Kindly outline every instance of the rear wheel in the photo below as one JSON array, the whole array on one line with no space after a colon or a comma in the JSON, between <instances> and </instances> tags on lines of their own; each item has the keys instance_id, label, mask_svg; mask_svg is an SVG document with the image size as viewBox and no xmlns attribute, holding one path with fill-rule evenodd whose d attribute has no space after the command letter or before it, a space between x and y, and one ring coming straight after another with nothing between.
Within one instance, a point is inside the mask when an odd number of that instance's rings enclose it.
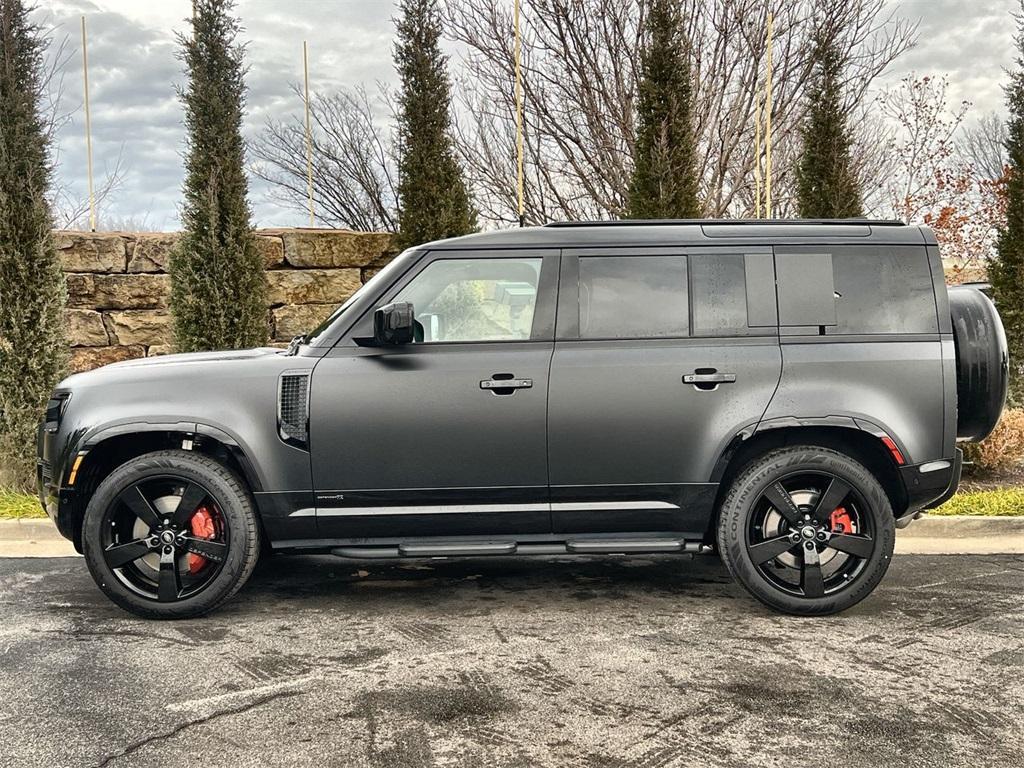
<instances>
[{"instance_id":1,"label":"rear wheel","mask_svg":"<svg viewBox=\"0 0 1024 768\"><path fill-rule=\"evenodd\" d=\"M88 505L83 528L83 550L92 576L106 595L124 609L146 618L188 618L207 612L232 596L248 580L259 554L258 525L249 495L239 477L209 457L187 451L163 451L143 455L119 467L100 484Z\"/></svg>"},{"instance_id":2,"label":"rear wheel","mask_svg":"<svg viewBox=\"0 0 1024 768\"><path fill-rule=\"evenodd\" d=\"M733 482L720 511L718 538L722 558L733 576L755 597L777 610L800 615L821 615L843 611L866 597L882 579L891 560L896 532L891 505L881 485L864 466L849 457L832 450L809 445L775 450L751 462Z\"/></svg>"}]
</instances>

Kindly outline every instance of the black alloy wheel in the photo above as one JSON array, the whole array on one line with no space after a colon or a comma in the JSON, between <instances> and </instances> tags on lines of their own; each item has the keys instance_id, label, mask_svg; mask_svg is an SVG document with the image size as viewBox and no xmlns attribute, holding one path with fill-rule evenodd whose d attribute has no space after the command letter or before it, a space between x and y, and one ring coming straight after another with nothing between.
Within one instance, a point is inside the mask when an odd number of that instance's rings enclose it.
<instances>
[{"instance_id":1,"label":"black alloy wheel","mask_svg":"<svg viewBox=\"0 0 1024 768\"><path fill-rule=\"evenodd\" d=\"M849 588L871 557L876 545L871 517L860 512L867 505L849 483L829 472L798 472L770 483L758 497L747 530L746 546L749 557L763 577L781 589L806 598L819 598Z\"/></svg>"},{"instance_id":2,"label":"black alloy wheel","mask_svg":"<svg viewBox=\"0 0 1024 768\"><path fill-rule=\"evenodd\" d=\"M717 538L722 559L733 576L756 598L779 611L801 615L821 615L844 611L870 594L884 576L892 557L895 538L895 523L891 502L878 480L860 462L836 450L815 446L797 446L773 450L752 460L733 480L720 507Z\"/></svg>"},{"instance_id":3,"label":"black alloy wheel","mask_svg":"<svg viewBox=\"0 0 1024 768\"><path fill-rule=\"evenodd\" d=\"M230 533L219 503L205 487L186 478L166 475L144 479L125 488L107 509L102 527L104 536L103 559L124 584L142 596L160 602L172 602L193 596L213 582L224 563L230 540ZM196 519L210 530L211 536L196 535Z\"/></svg>"},{"instance_id":4,"label":"black alloy wheel","mask_svg":"<svg viewBox=\"0 0 1024 768\"><path fill-rule=\"evenodd\" d=\"M259 527L249 490L236 474L210 456L191 451L169 450L145 454L127 462L109 474L93 494L85 514L82 537L83 549L92 576L104 593L119 606L145 618L187 618L205 613L231 597L245 583L254 568L260 551Z\"/></svg>"}]
</instances>

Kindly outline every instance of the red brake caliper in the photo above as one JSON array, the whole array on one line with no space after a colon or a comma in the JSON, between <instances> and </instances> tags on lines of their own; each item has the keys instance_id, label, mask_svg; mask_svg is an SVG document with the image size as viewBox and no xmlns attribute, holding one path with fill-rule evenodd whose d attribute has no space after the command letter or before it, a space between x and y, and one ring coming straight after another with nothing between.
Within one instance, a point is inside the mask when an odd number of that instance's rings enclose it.
<instances>
[{"instance_id":1,"label":"red brake caliper","mask_svg":"<svg viewBox=\"0 0 1024 768\"><path fill-rule=\"evenodd\" d=\"M216 533L213 517L210 511L206 506L201 506L190 519L190 528L193 536L205 539L212 539ZM196 574L207 564L208 560L200 554L188 553L188 569L191 574Z\"/></svg>"},{"instance_id":2,"label":"red brake caliper","mask_svg":"<svg viewBox=\"0 0 1024 768\"><path fill-rule=\"evenodd\" d=\"M830 517L831 529L833 533L842 533L847 534L852 533L852 521L850 516L844 507L839 507L832 512Z\"/></svg>"}]
</instances>

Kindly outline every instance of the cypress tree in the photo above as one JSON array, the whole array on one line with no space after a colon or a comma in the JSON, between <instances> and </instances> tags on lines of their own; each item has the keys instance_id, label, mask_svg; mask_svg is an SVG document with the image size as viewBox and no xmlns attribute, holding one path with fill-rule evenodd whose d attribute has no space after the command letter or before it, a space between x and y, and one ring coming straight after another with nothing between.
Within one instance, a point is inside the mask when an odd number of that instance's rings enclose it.
<instances>
[{"instance_id":1,"label":"cypress tree","mask_svg":"<svg viewBox=\"0 0 1024 768\"><path fill-rule=\"evenodd\" d=\"M1005 188L1006 220L998 235L996 256L989 263L988 272L994 297L1006 331L1011 367L1009 400L1011 404L1018 407L1024 406L1024 313L1024 13L1016 15L1018 24L1016 69L1010 75L1010 81L1005 90L1009 114L1006 143L1008 171Z\"/></svg>"},{"instance_id":2,"label":"cypress tree","mask_svg":"<svg viewBox=\"0 0 1024 768\"><path fill-rule=\"evenodd\" d=\"M398 102L399 239L403 247L469 233L476 229L476 213L472 206L462 172L455 156L450 130L450 83L446 69L447 59L440 50L441 22L436 0L402 0L395 23L397 35L394 51L394 63L400 79Z\"/></svg>"},{"instance_id":3,"label":"cypress tree","mask_svg":"<svg viewBox=\"0 0 1024 768\"><path fill-rule=\"evenodd\" d=\"M265 343L268 335L266 280L252 229L241 127L245 100L243 45L236 42L241 26L231 14L234 0L194 0L193 36L179 35L180 52L189 84L178 92L184 106L187 135L182 214L183 234L171 257L170 270L172 281L171 305L177 346L182 351L253 347Z\"/></svg>"},{"instance_id":4,"label":"cypress tree","mask_svg":"<svg viewBox=\"0 0 1024 768\"><path fill-rule=\"evenodd\" d=\"M47 132L40 111L46 41L40 29L28 21L29 10L21 0L0 0L0 485L29 488L35 480L35 431L49 395L65 368L67 354L62 319L66 290L51 232L52 220L46 194L50 179Z\"/></svg>"},{"instance_id":5,"label":"cypress tree","mask_svg":"<svg viewBox=\"0 0 1024 768\"><path fill-rule=\"evenodd\" d=\"M805 95L806 113L801 127L802 151L797 169L797 202L799 215L804 218L839 218L862 216L862 196L851 159L852 138L843 106L841 83L842 63L833 40L820 35L815 43L813 79Z\"/></svg>"},{"instance_id":6,"label":"cypress tree","mask_svg":"<svg viewBox=\"0 0 1024 768\"><path fill-rule=\"evenodd\" d=\"M637 125L634 158L635 164L629 192L628 215L634 218L697 218L700 214L694 133L691 110L692 90L688 47L685 40L678 2L673 0L652 0L646 21L646 43L642 56L642 75L638 87Z\"/></svg>"}]
</instances>

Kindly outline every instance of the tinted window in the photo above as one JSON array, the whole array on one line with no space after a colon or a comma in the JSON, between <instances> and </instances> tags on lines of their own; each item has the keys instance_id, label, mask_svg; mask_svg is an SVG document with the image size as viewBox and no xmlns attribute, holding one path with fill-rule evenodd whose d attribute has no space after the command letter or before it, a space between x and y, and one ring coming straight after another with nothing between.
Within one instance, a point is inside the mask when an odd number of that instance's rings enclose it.
<instances>
[{"instance_id":1,"label":"tinted window","mask_svg":"<svg viewBox=\"0 0 1024 768\"><path fill-rule=\"evenodd\" d=\"M580 338L639 338L687 336L689 331L689 313L687 289L687 261L685 256L634 256L630 257L584 257L579 260Z\"/></svg>"},{"instance_id":2,"label":"tinted window","mask_svg":"<svg viewBox=\"0 0 1024 768\"><path fill-rule=\"evenodd\" d=\"M745 261L743 255L726 255L702 254L689 256L692 305L693 334L708 336L743 335L748 334Z\"/></svg>"},{"instance_id":3,"label":"tinted window","mask_svg":"<svg viewBox=\"0 0 1024 768\"><path fill-rule=\"evenodd\" d=\"M836 295L837 326L827 329L828 334L912 333L934 333L938 331L934 293L925 247L885 247L851 246L833 248L834 283Z\"/></svg>"},{"instance_id":4,"label":"tinted window","mask_svg":"<svg viewBox=\"0 0 1024 768\"><path fill-rule=\"evenodd\" d=\"M429 264L392 300L413 302L416 321L423 325L423 342L505 341L530 339L542 259L467 259L438 260Z\"/></svg>"}]
</instances>

